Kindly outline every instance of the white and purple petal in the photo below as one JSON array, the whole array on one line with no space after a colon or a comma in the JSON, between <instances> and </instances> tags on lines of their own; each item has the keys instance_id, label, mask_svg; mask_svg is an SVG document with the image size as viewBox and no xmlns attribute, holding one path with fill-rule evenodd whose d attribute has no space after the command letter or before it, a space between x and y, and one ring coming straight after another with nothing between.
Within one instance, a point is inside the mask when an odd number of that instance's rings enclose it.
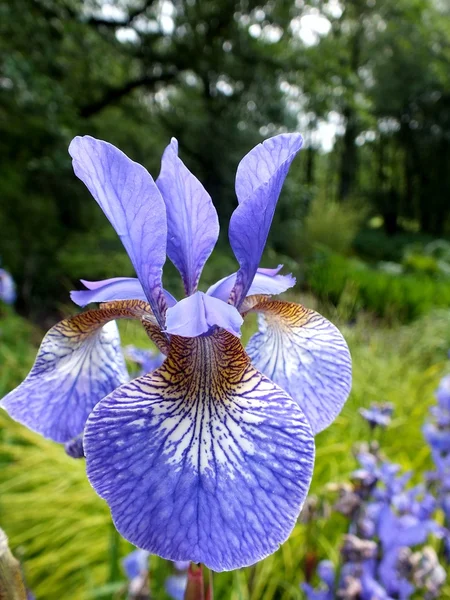
<instances>
[{"instance_id":1,"label":"white and purple petal","mask_svg":"<svg viewBox=\"0 0 450 600\"><path fill-rule=\"evenodd\" d=\"M189 339L173 336L169 357L159 370L122 386L101 401L90 415L84 437L88 476L94 488L109 504L116 527L123 536L139 547L171 560L188 560L205 565L216 571L230 570L255 563L276 550L292 530L307 493L312 474L314 454L314 440L308 423L299 407L282 389L253 368L238 339L227 332L218 331L213 335Z\"/></svg>"},{"instance_id":2,"label":"white and purple petal","mask_svg":"<svg viewBox=\"0 0 450 600\"><path fill-rule=\"evenodd\" d=\"M121 348L118 330L110 311L99 310L87 312L62 321L53 327L46 335L40 347L35 363L26 379L1 401L1 406L16 420L44 436L58 442L67 442L82 433L87 418L92 409L99 400L129 379Z\"/></svg>"},{"instance_id":3,"label":"white and purple petal","mask_svg":"<svg viewBox=\"0 0 450 600\"><path fill-rule=\"evenodd\" d=\"M162 270L166 257L167 224L165 204L157 186L145 168L129 159L125 154L109 143L88 136L74 138L69 147L75 173L85 184L117 232L129 256L144 290L146 296L159 323L163 325L163 314L166 306L161 284Z\"/></svg>"},{"instance_id":4,"label":"white and purple petal","mask_svg":"<svg viewBox=\"0 0 450 600\"><path fill-rule=\"evenodd\" d=\"M278 275L283 265L279 265L276 269L272 269L258 268L247 294L248 295L276 295L284 292L295 285L296 279L291 274L285 275ZM236 282L237 273L233 273L215 283L207 290L206 294L220 299L227 302Z\"/></svg>"},{"instance_id":5,"label":"white and purple petal","mask_svg":"<svg viewBox=\"0 0 450 600\"><path fill-rule=\"evenodd\" d=\"M259 312L259 331L250 340L246 349L252 361L253 365L279 385L296 400L308 419L315 434L327 427L340 412L350 392L352 379L351 368L351 357L346 342L337 328L321 315L298 304L268 300L257 304L252 310Z\"/></svg>"},{"instance_id":6,"label":"white and purple petal","mask_svg":"<svg viewBox=\"0 0 450 600\"><path fill-rule=\"evenodd\" d=\"M282 134L269 139L257 146L244 157L238 167L236 177L236 192L239 203L230 220L229 237L231 246L240 266L232 296L232 303L238 307L247 294L260 262L267 239L273 216L280 192L291 163L302 146L303 141L300 134Z\"/></svg>"},{"instance_id":7,"label":"white and purple petal","mask_svg":"<svg viewBox=\"0 0 450 600\"><path fill-rule=\"evenodd\" d=\"M166 205L168 234L167 241L167 254L182 276L186 294L190 295L195 292L201 272L217 241L219 233L219 224L217 214L210 197L198 179L191 173L178 156L178 142L173 138L163 154L160 174L156 182Z\"/></svg>"},{"instance_id":8,"label":"white and purple petal","mask_svg":"<svg viewBox=\"0 0 450 600\"><path fill-rule=\"evenodd\" d=\"M175 305L167 310L166 319L166 332L172 334L187 337L195 337L210 332L213 327L220 327L238 337L241 335L240 330L243 321L242 317L237 309L226 302L212 296L207 295L202 292L197 292L192 295L182 300Z\"/></svg>"}]
</instances>

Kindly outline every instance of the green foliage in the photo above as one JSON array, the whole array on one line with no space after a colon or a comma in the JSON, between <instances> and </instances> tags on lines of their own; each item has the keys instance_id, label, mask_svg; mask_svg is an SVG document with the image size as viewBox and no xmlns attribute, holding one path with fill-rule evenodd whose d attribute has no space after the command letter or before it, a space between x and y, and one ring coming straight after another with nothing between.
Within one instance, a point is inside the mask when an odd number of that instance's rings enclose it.
<instances>
[{"instance_id":1,"label":"green foliage","mask_svg":"<svg viewBox=\"0 0 450 600\"><path fill-rule=\"evenodd\" d=\"M303 231L303 241L306 252L310 254L318 247L325 247L336 253L348 254L351 249L353 241L365 217L364 207L349 203L339 203L318 195L312 202L310 210L305 219Z\"/></svg>"},{"instance_id":2,"label":"green foliage","mask_svg":"<svg viewBox=\"0 0 450 600\"><path fill-rule=\"evenodd\" d=\"M45 440L11 421L2 410L0 414L0 459L2 474L0 482L0 524L9 535L11 548L22 559L28 583L38 598L53 600L68 597L74 600L101 598L123 598L124 580L117 562L131 547L114 533L106 505L95 494L86 480L84 462L67 458L61 446ZM450 333L450 315L446 310L423 318L412 325L391 330L375 328L365 320L343 330L351 349L354 362L354 381L352 394L342 413L331 427L317 437L317 458L311 493L320 493L328 482L344 480L354 465L350 450L351 443L367 437L368 430L364 422L355 416L359 407L369 405L371 401L388 400L395 404L395 416L392 427L383 435L383 444L389 448L389 456L407 469L427 470L430 462L429 451L422 441L420 430L435 388L446 364L446 355ZM314 531L306 525L298 525L288 541L277 553L253 567L235 572L215 575L216 597L237 600L290 600L303 598L297 583L303 578L306 555L335 558L338 549L337 541L344 524L337 518L318 523ZM41 334L8 310L0 321L2 358L8 358L8 369L2 370L0 395L20 382L31 365ZM154 600L167 600L163 590L164 579L171 571L171 565L157 557L151 557L151 583ZM130 321L120 325L123 342L144 346L148 343L142 328ZM244 337L248 338L254 328L254 321L245 330Z\"/></svg>"},{"instance_id":3,"label":"green foliage","mask_svg":"<svg viewBox=\"0 0 450 600\"><path fill-rule=\"evenodd\" d=\"M374 269L361 261L353 258L349 259L330 253L321 252L308 264L306 278L309 287L321 300L330 301L337 306L344 298L348 312L348 317L354 317L360 310L367 310L380 317L393 321L397 319L406 322L425 314L435 307L448 307L450 303L450 286L447 280L437 280L422 274L398 274Z\"/></svg>"}]
</instances>

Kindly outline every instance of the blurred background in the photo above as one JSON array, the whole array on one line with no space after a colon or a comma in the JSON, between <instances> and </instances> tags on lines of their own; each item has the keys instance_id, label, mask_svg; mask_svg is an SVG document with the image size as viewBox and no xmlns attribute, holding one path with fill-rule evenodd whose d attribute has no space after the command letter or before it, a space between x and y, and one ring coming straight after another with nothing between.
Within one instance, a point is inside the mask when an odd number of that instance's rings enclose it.
<instances>
[{"instance_id":1,"label":"blurred background","mask_svg":"<svg viewBox=\"0 0 450 600\"><path fill-rule=\"evenodd\" d=\"M419 430L439 377L445 372L450 333L450 8L447 0L238 0L0 0L0 266L13 276L17 295L14 306L0 303L0 393L5 393L27 375L43 331L71 309L67 292L79 286L77 280L133 275L133 270L116 235L82 183L74 176L66 147L74 135L89 134L112 142L157 177L161 154L173 135L179 139L181 157L212 195L222 226L220 241L203 272L202 287L237 269L227 242L227 223L236 203L233 180L239 159L257 143L280 132L301 131L305 146L293 164L279 202L262 266L271 267L281 263L298 277L295 299L323 312L343 327L355 361L355 385L350 401L334 426L318 437L318 461L313 487L318 492L327 481L345 476L351 465L350 443L365 435L364 425L354 418L356 409L374 400L391 400L396 406L392 432L385 434L391 456L406 467L424 469L430 461ZM119 558L130 548L113 533L105 507L85 482L83 465L67 458L60 448L15 425L2 412L0 424L0 522L25 565L27 578L40 599L108 597L120 575ZM303 581L307 531L300 525L288 545L253 571L221 576L218 589L233 590L233 599L304 598L297 582ZM308 551L316 557L334 557L339 526L335 523L317 534ZM167 265L164 286L179 295L178 274ZM129 324L122 328L124 343L147 343ZM152 562L161 591L165 566Z\"/></svg>"}]
</instances>

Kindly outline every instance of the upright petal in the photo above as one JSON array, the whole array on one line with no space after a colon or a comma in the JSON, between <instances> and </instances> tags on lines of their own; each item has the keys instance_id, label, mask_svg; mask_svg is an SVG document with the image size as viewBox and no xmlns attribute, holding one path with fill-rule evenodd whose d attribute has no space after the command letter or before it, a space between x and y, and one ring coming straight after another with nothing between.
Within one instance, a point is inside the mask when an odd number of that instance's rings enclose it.
<instances>
[{"instance_id":1,"label":"upright petal","mask_svg":"<svg viewBox=\"0 0 450 600\"><path fill-rule=\"evenodd\" d=\"M99 400L129 379L120 345L120 339L116 324L112 320L120 317L139 318L140 312L139 305L119 303L114 309L108 308L86 312L64 320L53 327L45 336L39 350L35 363L26 379L3 399L0 404L8 413L14 419L46 437L58 442L66 442L82 433L87 418L92 409Z\"/></svg>"},{"instance_id":2,"label":"upright petal","mask_svg":"<svg viewBox=\"0 0 450 600\"><path fill-rule=\"evenodd\" d=\"M283 184L291 163L302 146L302 137L298 134L282 134L269 139L257 146L243 158L237 169L236 180L236 192L239 203L230 220L229 233L230 243L240 266L231 299L232 303L238 307L247 294L259 264L267 239L277 201Z\"/></svg>"},{"instance_id":3,"label":"upright petal","mask_svg":"<svg viewBox=\"0 0 450 600\"><path fill-rule=\"evenodd\" d=\"M278 275L283 265L279 265L278 269L268 269L258 268L247 294L252 295L265 294L269 295L282 293L295 285L296 279L291 274L287 275ZM217 282L207 290L207 294L227 302L236 282L237 273L233 273Z\"/></svg>"},{"instance_id":4,"label":"upright petal","mask_svg":"<svg viewBox=\"0 0 450 600\"><path fill-rule=\"evenodd\" d=\"M120 387L98 404L88 420L84 436L88 477L96 490L109 504L115 524L121 534L137 546L171 560L190 560L218 571L234 569L254 563L271 553L287 538L295 523L307 492L313 469L314 443L310 428L298 405L279 387L253 368L239 341L229 333L218 331L212 336L193 338L173 337L168 359L158 370Z\"/></svg>"},{"instance_id":5,"label":"upright petal","mask_svg":"<svg viewBox=\"0 0 450 600\"><path fill-rule=\"evenodd\" d=\"M109 143L87 136L74 138L69 147L75 173L85 184L117 232L132 262L153 311L161 326L166 306L161 284L162 270L166 256L167 223L164 201L154 181L145 168L134 162L119 150Z\"/></svg>"},{"instance_id":6,"label":"upright petal","mask_svg":"<svg viewBox=\"0 0 450 600\"><path fill-rule=\"evenodd\" d=\"M224 301L207 295L202 292L196 292L196 293L182 300L172 307L168 309L166 317L166 330L168 333L185 337L195 337L207 333L215 326L220 327L240 338L240 328L244 320L237 309Z\"/></svg>"},{"instance_id":7,"label":"upright petal","mask_svg":"<svg viewBox=\"0 0 450 600\"><path fill-rule=\"evenodd\" d=\"M187 296L194 293L204 264L211 253L217 241L219 233L219 226L217 214L210 197L200 182L187 168L178 156L178 143L174 137L162 156L161 171L156 183L163 197L166 206L168 234L167 243L167 254L181 274Z\"/></svg>"},{"instance_id":8,"label":"upright petal","mask_svg":"<svg viewBox=\"0 0 450 600\"><path fill-rule=\"evenodd\" d=\"M339 413L350 392L352 379L351 372L351 357L344 338L335 326L319 314L300 305L277 301L263 301L251 309L260 313L260 331L251 338L246 349L252 361L253 365L279 385L296 400L308 419L314 433L318 433L329 425Z\"/></svg>"}]
</instances>

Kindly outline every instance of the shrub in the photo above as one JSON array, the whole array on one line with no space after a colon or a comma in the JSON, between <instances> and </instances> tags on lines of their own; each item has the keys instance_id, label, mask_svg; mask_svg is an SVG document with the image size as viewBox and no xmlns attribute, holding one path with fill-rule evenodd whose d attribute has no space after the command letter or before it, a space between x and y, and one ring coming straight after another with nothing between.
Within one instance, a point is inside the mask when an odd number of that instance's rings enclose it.
<instances>
[{"instance_id":1,"label":"shrub","mask_svg":"<svg viewBox=\"0 0 450 600\"><path fill-rule=\"evenodd\" d=\"M348 253L365 216L365 211L356 205L351 203L343 204L327 200L320 196L315 198L312 203L311 208L304 222L303 238L304 249L307 253L319 246L324 246L335 252L344 254Z\"/></svg>"},{"instance_id":2,"label":"shrub","mask_svg":"<svg viewBox=\"0 0 450 600\"><path fill-rule=\"evenodd\" d=\"M322 300L338 305L342 297L346 296L346 304L352 307L349 317L353 317L360 310L368 310L381 317L391 320L410 321L426 313L436 307L450 307L450 286L448 281L434 279L423 274L398 274L377 270L357 259L350 259L331 253L320 251L307 267L306 274L306 281L312 292ZM352 301L348 301L349 293Z\"/></svg>"}]
</instances>

